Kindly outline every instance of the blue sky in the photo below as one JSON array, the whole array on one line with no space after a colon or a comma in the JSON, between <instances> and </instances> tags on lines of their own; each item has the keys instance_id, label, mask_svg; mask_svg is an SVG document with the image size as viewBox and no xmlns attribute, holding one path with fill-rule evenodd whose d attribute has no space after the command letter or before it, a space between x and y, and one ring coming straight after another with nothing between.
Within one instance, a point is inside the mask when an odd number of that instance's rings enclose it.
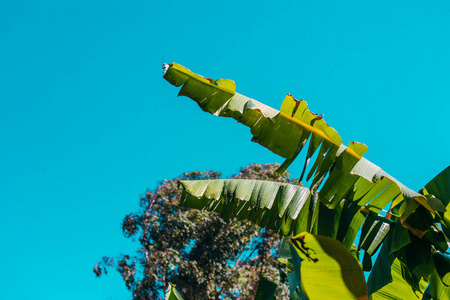
<instances>
[{"instance_id":1,"label":"blue sky","mask_svg":"<svg viewBox=\"0 0 450 300\"><path fill-rule=\"evenodd\" d=\"M185 171L212 169L230 175L249 163L282 162L280 158L251 141L249 130L233 121L205 114L189 99L176 97L178 90L162 79L161 63L175 61L206 77L236 80L237 91L279 109L286 92L307 101L312 111L321 114L341 135L345 142L356 141L367 143L369 151L365 156L411 188L418 190L449 164L448 113L450 109L450 54L450 3L446 1L258 1L128 1L3 1L0 13L0 224L2 268L0 299L131 299L119 276L113 272L98 280L91 269L102 256L132 252L136 245L122 236L120 225L125 215L138 209L139 194L156 187L158 180L174 177ZM300 167L294 164L290 169L293 176L299 176Z\"/></svg>"}]
</instances>

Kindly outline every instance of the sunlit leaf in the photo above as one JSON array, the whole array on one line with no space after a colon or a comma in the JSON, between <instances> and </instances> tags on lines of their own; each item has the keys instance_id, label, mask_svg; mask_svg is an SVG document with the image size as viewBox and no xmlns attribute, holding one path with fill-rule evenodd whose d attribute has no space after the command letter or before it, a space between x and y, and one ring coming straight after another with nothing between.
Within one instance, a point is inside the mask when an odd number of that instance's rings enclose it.
<instances>
[{"instance_id":1,"label":"sunlit leaf","mask_svg":"<svg viewBox=\"0 0 450 300\"><path fill-rule=\"evenodd\" d=\"M424 194L431 194L441 200L446 207L446 211L441 215L442 229L448 239L450 239L450 166L449 166L435 177L425 186L423 190Z\"/></svg>"},{"instance_id":2,"label":"sunlit leaf","mask_svg":"<svg viewBox=\"0 0 450 300\"><path fill-rule=\"evenodd\" d=\"M450 298L450 287L443 284L437 272L433 272L433 274L431 275L429 288L432 299L445 300L449 300Z\"/></svg>"},{"instance_id":3,"label":"sunlit leaf","mask_svg":"<svg viewBox=\"0 0 450 300\"><path fill-rule=\"evenodd\" d=\"M443 284L446 286L450 286L450 257L441 253L434 253L433 258L434 264L436 268L436 271Z\"/></svg>"},{"instance_id":4,"label":"sunlit leaf","mask_svg":"<svg viewBox=\"0 0 450 300\"><path fill-rule=\"evenodd\" d=\"M183 298L178 292L176 289L174 284L170 283L169 284L168 288L165 294L165 300L183 300Z\"/></svg>"},{"instance_id":5,"label":"sunlit leaf","mask_svg":"<svg viewBox=\"0 0 450 300\"><path fill-rule=\"evenodd\" d=\"M403 279L402 274L401 262L397 259L395 259L392 264L390 269L385 272L383 276L390 278L390 282L380 289L370 295L370 300L398 300L409 299L413 300L415 299L419 299L421 295L420 293L414 293L410 285ZM426 285L423 281L422 284L422 288L424 289Z\"/></svg>"},{"instance_id":6,"label":"sunlit leaf","mask_svg":"<svg viewBox=\"0 0 450 300\"><path fill-rule=\"evenodd\" d=\"M367 299L367 286L360 266L351 253L337 240L304 232L292 238L291 243L295 252L292 255L298 256L301 281L298 283L307 297L312 300L317 299Z\"/></svg>"},{"instance_id":7,"label":"sunlit leaf","mask_svg":"<svg viewBox=\"0 0 450 300\"><path fill-rule=\"evenodd\" d=\"M369 255L373 255L377 250L390 230L390 223L394 223L392 221L388 220L385 217L371 213L367 217L361 231L361 235L359 244L359 248L364 250Z\"/></svg>"},{"instance_id":8,"label":"sunlit leaf","mask_svg":"<svg viewBox=\"0 0 450 300\"><path fill-rule=\"evenodd\" d=\"M181 203L189 207L205 210L219 212L223 218L230 219L236 217L243 219L247 219L263 227L267 226L270 229L280 230L286 235L293 231L306 227L308 220L307 215L309 208L310 191L305 187L284 183L269 181L234 179L221 180L181 181L183 192Z\"/></svg>"},{"instance_id":9,"label":"sunlit leaf","mask_svg":"<svg viewBox=\"0 0 450 300\"><path fill-rule=\"evenodd\" d=\"M230 117L249 127L254 141L286 159L278 171L283 172L297 157L309 141L306 157L300 179L310 181L309 188L286 184L255 181L236 181L230 180L193 182L183 181L183 203L190 207L219 212L224 219L236 217L249 220L263 227L279 230L285 235L307 231L333 237L342 242L347 249L351 248L362 225L360 248L365 250L364 263L366 269L371 269L371 256L381 246L381 250L369 280L369 290L374 296L381 289L389 289L396 280L421 292L423 283L433 271L434 265L431 258L431 251L445 251L450 233L450 167L439 174L419 193L408 188L376 165L361 156L368 150L366 145L353 142L347 147L343 145L340 135L318 115L309 111L307 103L288 94L284 100L279 111L260 102L235 92L234 81L224 79L214 80L200 76L175 63L166 66L165 78L175 86L182 86L179 95L189 96L205 111L218 116ZM302 285L309 280L299 273L294 272L297 283ZM378 215L389 203L391 208L386 217ZM304 296L291 287L291 295ZM401 263L400 270L394 262L397 256ZM293 258L293 263L299 265L301 260ZM291 258L286 257L282 259L289 263ZM292 274L288 274L289 281L292 282ZM310 167L310 159L315 158ZM400 271L402 279L397 278Z\"/></svg>"},{"instance_id":10,"label":"sunlit leaf","mask_svg":"<svg viewBox=\"0 0 450 300\"><path fill-rule=\"evenodd\" d=\"M424 189L426 190L427 194L431 194L435 196L439 199L443 201L444 205L448 205L450 202L450 165L435 177L428 183L425 185Z\"/></svg>"},{"instance_id":11,"label":"sunlit leaf","mask_svg":"<svg viewBox=\"0 0 450 300\"><path fill-rule=\"evenodd\" d=\"M286 158L286 162L281 166L280 171L286 169L299 153L309 138L310 143L305 164L305 168L313 154L320 145L319 155L314 163L308 176L313 178L310 188L313 193L325 179L327 174L331 174L324 184L324 190L320 197L320 201L331 208L335 208L349 190L355 189L358 178L363 177L376 186L375 191L386 193L377 189L377 181L385 177L394 185L398 187L398 192L402 194L404 199L411 199L419 203L432 213L435 211L428 205L426 197L409 189L375 165L361 157L367 150L367 145L351 142L349 147L344 146L338 133L319 116L309 111L306 102L302 100L297 100L288 94L284 100L280 111L272 108L248 97L235 93L234 88L230 81L220 80L216 81L202 77L177 64L169 64L164 76L168 81L176 86L183 86L179 95L185 95L195 100L202 109L215 115L233 118L250 128L253 135L252 140L259 143L282 157ZM406 210L402 218L406 220L413 211Z\"/></svg>"}]
</instances>

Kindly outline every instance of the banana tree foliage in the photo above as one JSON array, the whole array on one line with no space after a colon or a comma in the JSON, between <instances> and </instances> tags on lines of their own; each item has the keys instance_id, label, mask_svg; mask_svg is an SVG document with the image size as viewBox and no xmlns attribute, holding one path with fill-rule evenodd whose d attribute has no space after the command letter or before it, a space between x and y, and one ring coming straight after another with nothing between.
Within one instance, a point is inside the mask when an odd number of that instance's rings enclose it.
<instances>
[{"instance_id":1,"label":"banana tree foliage","mask_svg":"<svg viewBox=\"0 0 450 300\"><path fill-rule=\"evenodd\" d=\"M430 283L426 295L441 295L441 299L450 299L450 293L444 294L450 282L450 260L446 253L450 237L450 166L432 180L419 193L411 190L362 156L369 149L363 143L351 142L347 148L338 133L319 116L309 111L305 101L297 100L288 94L278 110L235 92L236 86L232 80L205 78L176 63L165 65L165 80L180 88L179 96L186 96L196 101L202 110L221 117L230 117L249 127L255 141L285 159L278 171L283 172L294 160L307 144L306 157L299 181L306 179L310 186L251 180L226 180L182 181L183 194L182 203L187 206L220 213L223 218L228 219L236 217L249 220L263 227L279 230L285 235L289 236L306 233L337 239L350 251L361 228L361 234L356 252L364 251L362 266L365 271L372 271L368 281L368 295L373 299L379 299L380 294L401 290L398 285L419 297L423 295L425 287ZM313 289L302 285L303 293L292 289L292 298L305 299L314 295ZM386 216L380 215L381 210L389 204L390 208ZM371 256L380 249L380 253L374 265ZM285 262L293 264L294 254Z\"/></svg>"},{"instance_id":2,"label":"banana tree foliage","mask_svg":"<svg viewBox=\"0 0 450 300\"><path fill-rule=\"evenodd\" d=\"M310 299L328 299L331 295L335 299L367 299L368 290L363 273L358 263L347 249L337 240L326 237L314 235L306 232L304 232L290 239L291 247L291 254L294 264L295 282L297 286L301 286L301 292L304 297Z\"/></svg>"},{"instance_id":3,"label":"banana tree foliage","mask_svg":"<svg viewBox=\"0 0 450 300\"><path fill-rule=\"evenodd\" d=\"M169 284L168 288L165 294L165 300L183 300L183 298L178 292L176 289L174 284L170 283Z\"/></svg>"}]
</instances>

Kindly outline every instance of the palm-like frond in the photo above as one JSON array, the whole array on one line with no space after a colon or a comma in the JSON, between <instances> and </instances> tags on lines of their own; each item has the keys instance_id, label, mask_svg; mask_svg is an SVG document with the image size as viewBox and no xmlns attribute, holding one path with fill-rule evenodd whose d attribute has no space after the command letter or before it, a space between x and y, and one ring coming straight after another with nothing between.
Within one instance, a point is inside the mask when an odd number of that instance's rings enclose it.
<instances>
[{"instance_id":1,"label":"palm-like frond","mask_svg":"<svg viewBox=\"0 0 450 300\"><path fill-rule=\"evenodd\" d=\"M183 300L182 296L180 295L176 289L174 284L170 283L169 284L167 290L165 294L165 300Z\"/></svg>"},{"instance_id":2,"label":"palm-like frond","mask_svg":"<svg viewBox=\"0 0 450 300\"><path fill-rule=\"evenodd\" d=\"M308 188L290 184L270 181L237 179L229 179L223 180L180 181L183 188L181 203L186 206L203 210L214 211L219 212L224 219L230 219L236 217L249 220L261 226L278 231L279 229L285 236L293 232L298 233L307 230L308 218L307 218L310 208L311 194Z\"/></svg>"},{"instance_id":3,"label":"palm-like frond","mask_svg":"<svg viewBox=\"0 0 450 300\"><path fill-rule=\"evenodd\" d=\"M272 182L227 180L194 182L182 181L184 191L183 198L184 204L191 207L219 212L225 218L238 217L248 219L264 227L279 229L284 234L295 234L305 231L338 239L350 250L359 230L363 224L359 248L365 250L364 269L372 269L371 255L382 245L385 256L374 264L373 277L390 271L396 257L402 265L403 277L415 290L421 290L420 281L429 277L435 266L428 265L433 253L447 251L447 241L450 237L450 195L450 167L445 170L435 178L419 193L408 188L362 156L368 149L364 144L353 142L345 147L338 133L319 116L309 111L305 101L294 99L289 93L284 99L280 111L235 92L236 87L233 81L224 79L214 80L205 78L177 64L166 65L165 79L175 86L182 86L178 96L186 96L196 101L202 110L218 116L230 117L249 127L253 136L253 140L285 159L278 172L284 171L295 159L309 140L306 158L300 179L312 180L309 188ZM369 290L377 291L389 282L378 281L375 286L369 281ZM377 215L389 202L391 207L387 217ZM437 275L444 281L450 271L449 267ZM307 175L307 167L317 150L318 154ZM417 252L410 249L422 249ZM441 286L434 283L441 290Z\"/></svg>"},{"instance_id":4,"label":"palm-like frond","mask_svg":"<svg viewBox=\"0 0 450 300\"><path fill-rule=\"evenodd\" d=\"M196 101L202 110L218 116L231 117L250 128L253 136L252 141L257 142L268 149L286 159L279 171L284 171L298 155L309 139L310 141L302 177L313 154L318 150L317 158L306 178L313 178L310 189L313 194L329 173L328 179L324 183L319 198L321 202L330 208L335 208L349 191L362 189L363 193L370 191L377 194L383 194L386 189L386 182L393 186L388 193L389 198L379 202L385 204L397 197L397 201L406 200L420 203L431 212L435 213L424 196L408 188L374 164L360 157L368 150L364 144L352 142L348 148L342 144L342 140L338 133L319 116L309 111L305 101L294 99L291 95L287 95L279 111L260 102L235 92L235 84L230 80L213 80L204 78L180 65L173 63L168 66L164 78L176 86L182 86L178 96L187 96ZM362 204L368 209L377 212L382 207L372 206L367 202ZM406 219L411 211L407 210L402 217ZM381 182L384 177L388 181Z\"/></svg>"}]
</instances>

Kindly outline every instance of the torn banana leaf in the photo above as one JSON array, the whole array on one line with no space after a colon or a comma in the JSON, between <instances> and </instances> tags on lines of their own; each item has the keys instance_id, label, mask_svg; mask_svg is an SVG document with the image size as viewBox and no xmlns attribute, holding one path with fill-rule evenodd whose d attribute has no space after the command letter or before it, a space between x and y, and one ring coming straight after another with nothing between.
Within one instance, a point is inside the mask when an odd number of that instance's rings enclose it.
<instances>
[{"instance_id":1,"label":"torn banana leaf","mask_svg":"<svg viewBox=\"0 0 450 300\"><path fill-rule=\"evenodd\" d=\"M170 283L169 284L168 288L165 294L165 300L183 300L183 298L178 292L176 289L174 284Z\"/></svg>"},{"instance_id":2,"label":"torn banana leaf","mask_svg":"<svg viewBox=\"0 0 450 300\"><path fill-rule=\"evenodd\" d=\"M450 202L450 165L440 173L424 186L424 195L430 194L434 195L434 196L442 201L444 205L448 205Z\"/></svg>"},{"instance_id":3,"label":"torn banana leaf","mask_svg":"<svg viewBox=\"0 0 450 300\"><path fill-rule=\"evenodd\" d=\"M450 165L430 181L430 182L426 184L422 191L426 195L433 195L433 200L439 199L445 207L443 213L439 212L442 229L446 237L450 242Z\"/></svg>"},{"instance_id":4,"label":"torn banana leaf","mask_svg":"<svg viewBox=\"0 0 450 300\"><path fill-rule=\"evenodd\" d=\"M384 217L380 215L369 214L365 221L361 231L361 236L359 246L358 248L363 250L370 255L372 255L375 253L390 230L390 225L393 221L388 220Z\"/></svg>"},{"instance_id":5,"label":"torn banana leaf","mask_svg":"<svg viewBox=\"0 0 450 300\"><path fill-rule=\"evenodd\" d=\"M432 260L431 247L427 242L412 235L411 239L411 243L403 248L396 254L398 259L402 265L402 276L415 292L423 293L427 284L423 285L423 281L427 281L432 272L434 271L435 267Z\"/></svg>"},{"instance_id":6,"label":"torn banana leaf","mask_svg":"<svg viewBox=\"0 0 450 300\"><path fill-rule=\"evenodd\" d=\"M448 255L441 253L434 253L433 256L434 265L436 266L436 271L442 282L445 286L450 287L450 258Z\"/></svg>"},{"instance_id":7,"label":"torn banana leaf","mask_svg":"<svg viewBox=\"0 0 450 300\"><path fill-rule=\"evenodd\" d=\"M370 183L367 189L373 189L372 193L385 193L384 186L377 184L379 180L386 178L394 185L398 187L398 195L392 195L392 199L382 199L390 201L399 196L407 202L418 203L411 208L417 208L419 203L434 215L434 210L429 206L426 197L407 188L376 165L361 157L367 150L366 145L352 142L348 148L342 144L342 140L338 133L324 121L322 117L309 111L305 101L295 99L289 94L285 97L280 111L270 107L258 101L235 92L235 85L233 81L225 79L214 80L203 77L176 63L166 66L164 78L175 86L182 86L178 96L186 96L196 101L202 110L218 116L231 117L249 127L253 136L252 141L257 142L268 149L286 159L279 171L285 170L294 160L306 144L310 140L308 151L301 178L303 177L307 166L315 152L319 149L319 153L307 177L313 179L310 188L313 195L323 182L323 190L319 200L330 208L335 208L348 192L357 188L362 177ZM404 212L403 219L407 219L415 210L409 209ZM377 204L375 211L382 208ZM324 181L329 173L328 180ZM367 202L369 209L371 204Z\"/></svg>"},{"instance_id":8,"label":"torn banana leaf","mask_svg":"<svg viewBox=\"0 0 450 300\"><path fill-rule=\"evenodd\" d=\"M284 235L306 231L337 237L349 250L362 224L363 232L360 246L366 252L365 262L371 266L370 256L382 243L384 254L377 257L385 260L383 264L376 262L374 268L380 277L390 268L397 253L404 253L409 258L404 274L409 284L418 286L419 282L413 278L430 272L428 263L421 262L406 251L412 242L408 232L430 243L439 251L444 251L446 239L450 238L450 167L437 176L419 193L408 188L362 156L368 149L364 144L353 142L346 147L338 133L319 116L309 111L305 101L294 99L289 93L285 98L279 111L255 100L235 92L236 86L232 80L224 79L213 80L196 74L184 67L174 63L166 66L165 79L175 86L182 86L178 96L187 96L197 102L201 109L217 116L230 117L249 127L253 136L252 140L286 159L278 171L284 171L295 159L309 141L306 157L300 179L311 180L310 188L271 182L221 180L183 181L183 203L191 207L218 212L226 219L237 217L250 220L263 227L280 230ZM386 218L376 215L391 202L391 209ZM378 287L372 286L372 293L389 282ZM318 151L315 161L311 160ZM446 281L447 275L440 274ZM311 161L312 166L306 171ZM390 245L387 249L386 242Z\"/></svg>"},{"instance_id":9,"label":"torn banana leaf","mask_svg":"<svg viewBox=\"0 0 450 300\"><path fill-rule=\"evenodd\" d=\"M394 235L393 231L390 231L381 248L377 258L369 276L368 281L369 296L378 291L393 281L393 274L391 274L391 268L393 263L396 258L396 253L391 253L392 247L392 240L391 236Z\"/></svg>"},{"instance_id":10,"label":"torn banana leaf","mask_svg":"<svg viewBox=\"0 0 450 300\"><path fill-rule=\"evenodd\" d=\"M433 272L432 276L430 278L430 282L429 289L432 299L445 300L450 300L450 286L446 286L441 280L437 272Z\"/></svg>"},{"instance_id":11,"label":"torn banana leaf","mask_svg":"<svg viewBox=\"0 0 450 300\"><path fill-rule=\"evenodd\" d=\"M389 270L391 278L390 282L380 289L370 295L370 300L383 300L390 299L394 300L399 299L420 299L422 294L419 292L414 293L410 285L403 279L402 274L402 269L400 261L397 259L395 259L392 264L390 270ZM423 280L420 284L422 289L425 289L426 284ZM385 274L380 276L386 277L389 275Z\"/></svg>"},{"instance_id":12,"label":"torn banana leaf","mask_svg":"<svg viewBox=\"0 0 450 300\"><path fill-rule=\"evenodd\" d=\"M403 226L409 229L409 231L419 237L427 239L431 243L438 249L445 252L450 242L445 240L450 238L450 165L429 182L425 186L421 191L427 199L428 203L437 214L433 214L415 202L402 201L399 211L401 215L400 219Z\"/></svg>"},{"instance_id":13,"label":"torn banana leaf","mask_svg":"<svg viewBox=\"0 0 450 300\"><path fill-rule=\"evenodd\" d=\"M377 213L394 198L398 193L398 187L391 182L388 178L384 178L373 184L360 177L356 183L354 188L347 197L347 201L345 201L338 232L337 239L341 241L348 248L351 246L362 224L366 218L367 214L372 213Z\"/></svg>"},{"instance_id":14,"label":"torn banana leaf","mask_svg":"<svg viewBox=\"0 0 450 300\"><path fill-rule=\"evenodd\" d=\"M183 188L181 203L186 206L203 210L214 211L220 213L221 217L225 219L231 219L235 217L242 219L246 219L262 227L266 227L277 231L280 230L285 236L293 232L301 232L307 229L309 206L311 195L309 189L304 187L290 184L270 181L256 180L232 179L220 179L218 180L197 180L191 181L187 180L179 181Z\"/></svg>"},{"instance_id":15,"label":"torn banana leaf","mask_svg":"<svg viewBox=\"0 0 450 300\"><path fill-rule=\"evenodd\" d=\"M318 299L368 299L368 290L363 273L357 261L349 251L337 240L304 232L290 239L292 247L291 251L295 261L296 269L299 268L297 283L305 295L311 300Z\"/></svg>"}]
</instances>

